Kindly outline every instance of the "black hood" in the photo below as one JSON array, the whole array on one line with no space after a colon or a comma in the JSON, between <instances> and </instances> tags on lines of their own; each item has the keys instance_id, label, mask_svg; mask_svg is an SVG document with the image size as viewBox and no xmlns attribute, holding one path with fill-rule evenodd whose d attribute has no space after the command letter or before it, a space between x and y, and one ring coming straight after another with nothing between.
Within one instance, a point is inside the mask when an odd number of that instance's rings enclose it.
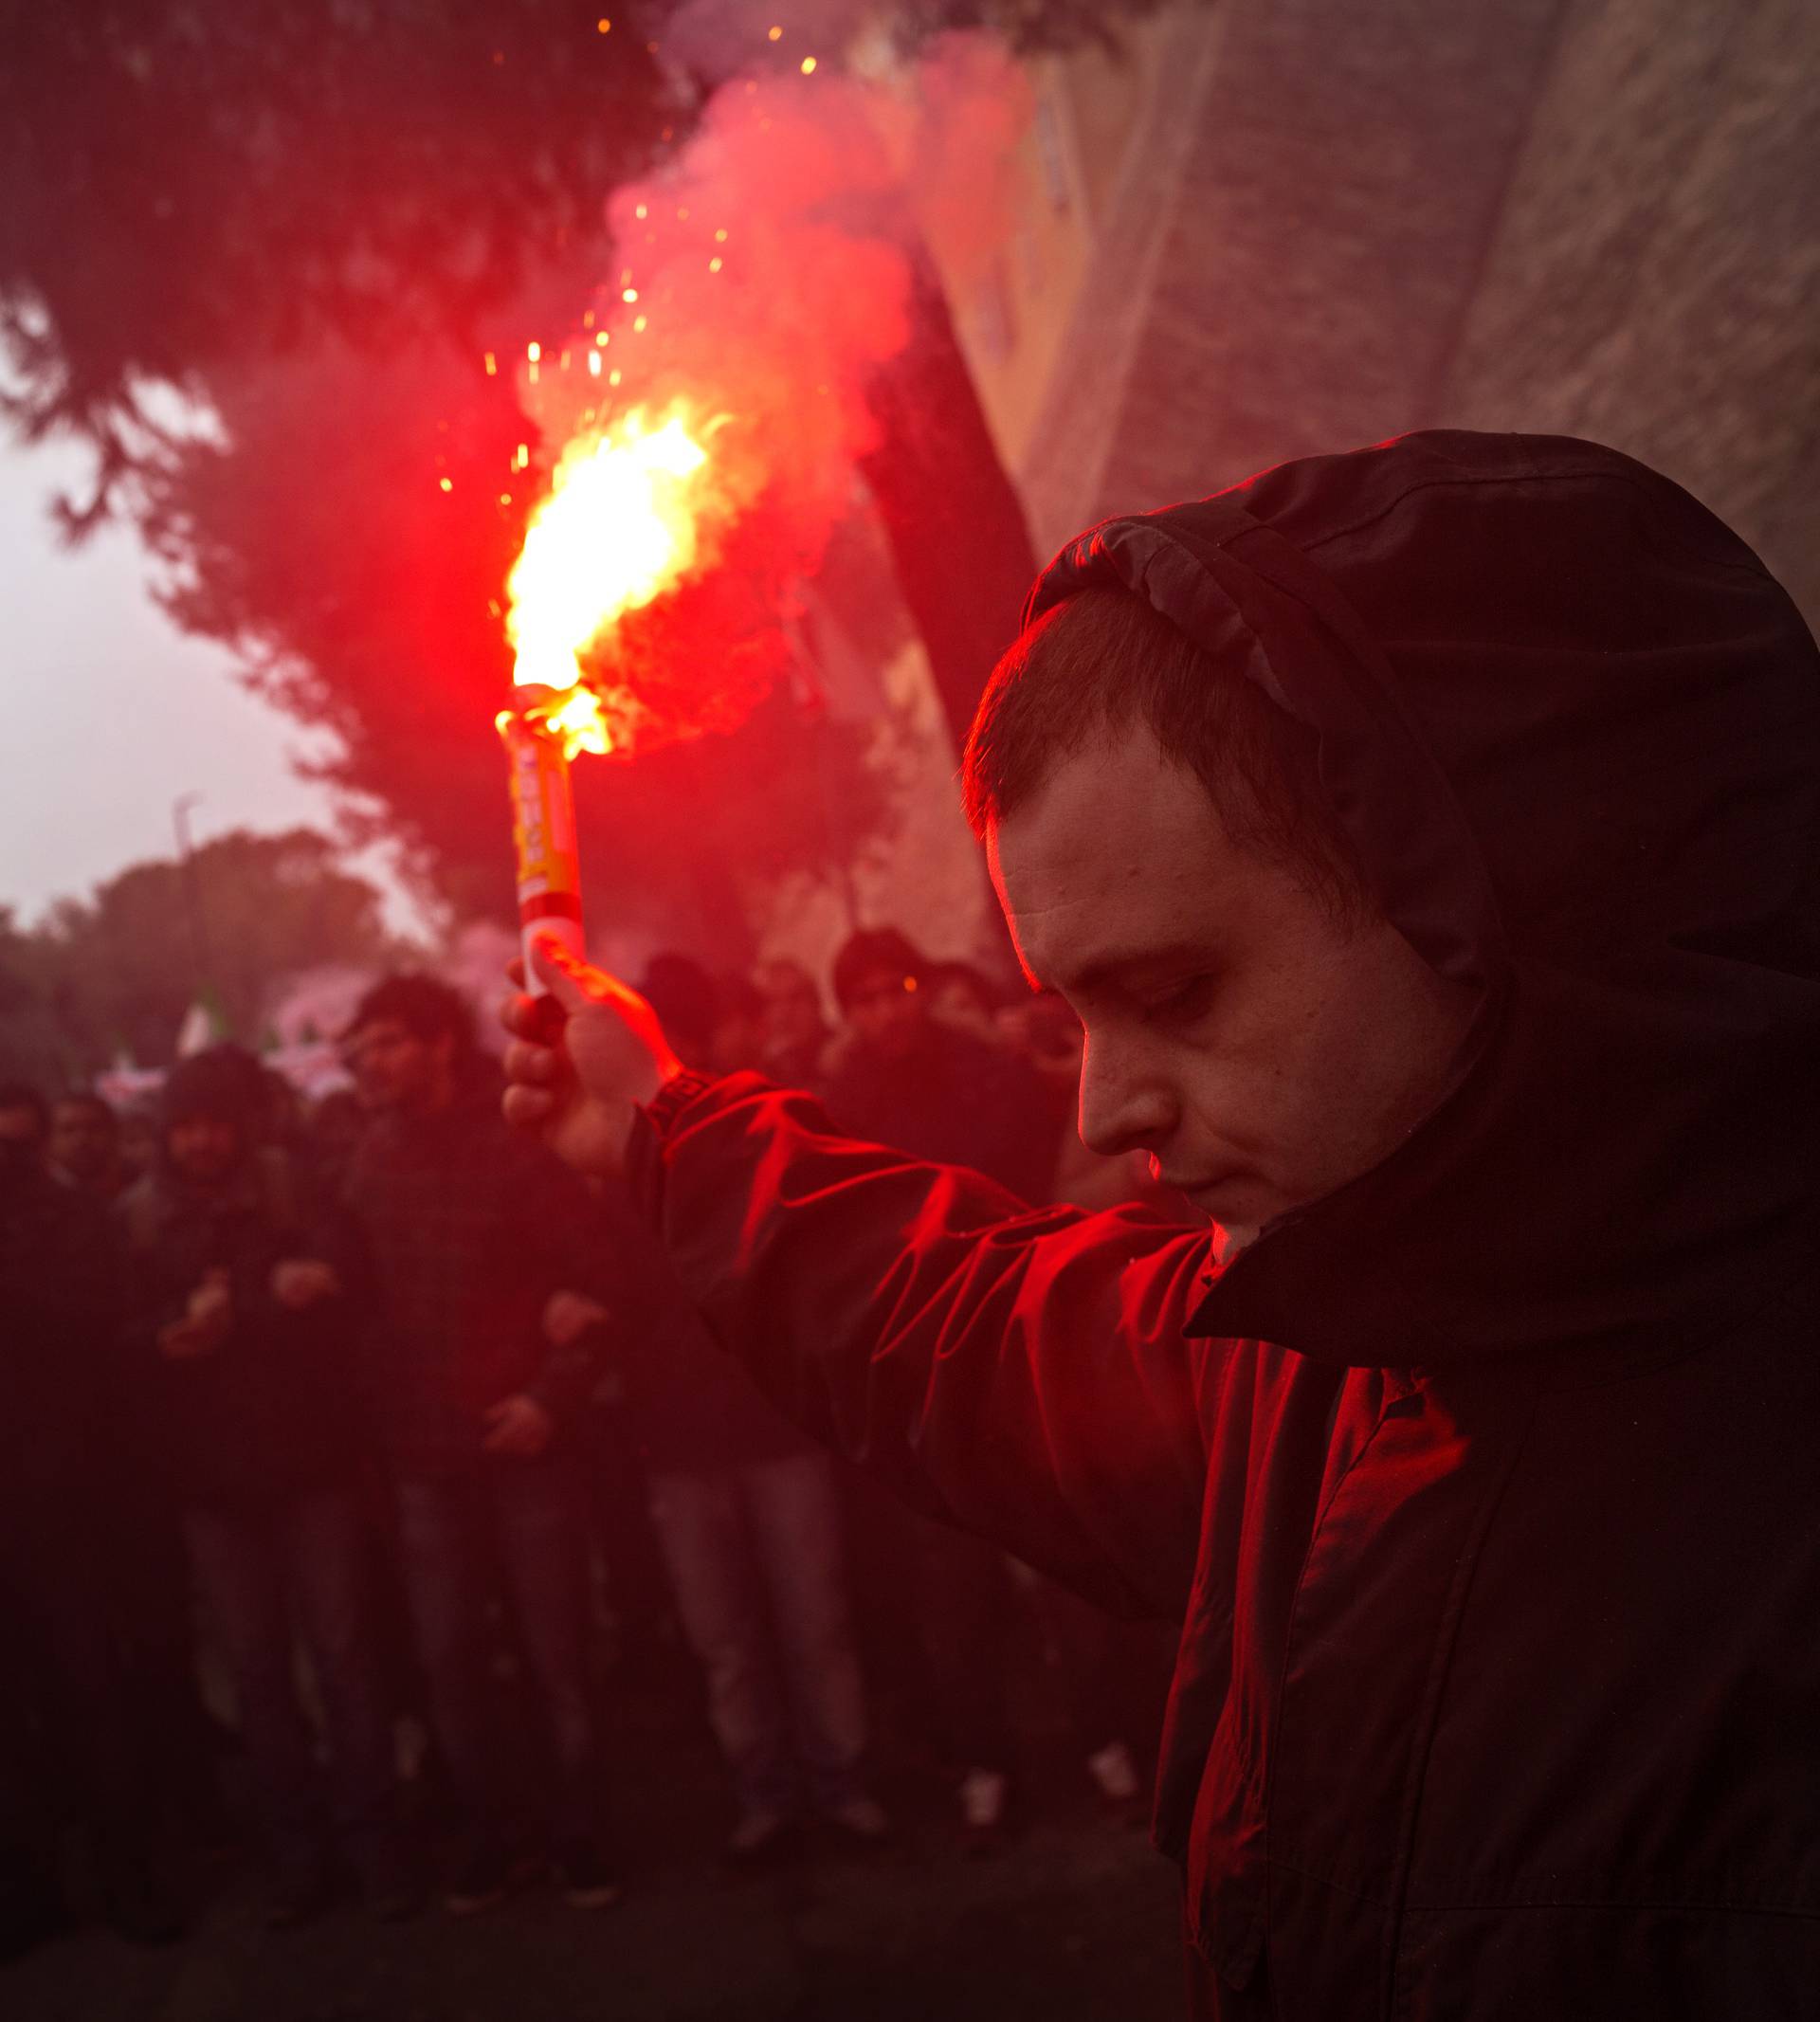
<instances>
[{"instance_id":1,"label":"black hood","mask_svg":"<svg viewBox=\"0 0 1820 2022\"><path fill-rule=\"evenodd\" d=\"M1366 1364L1424 1364L1472 1355L1677 1339L1724 1323L1785 1285L1812 1253L1820 1131L1820 658L1793 604L1742 541L1671 482L1611 449L1571 439L1436 431L1275 468L1210 500L1104 522L1068 545L1037 581L1025 622L1080 588L1119 584L1138 592L1226 668L1242 671L1320 736L1321 778L1390 918L1434 968L1482 989L1475 1065L1447 1102L1389 1161L1315 1207L1277 1225L1215 1282L1193 1331L1265 1337L1317 1357Z\"/></svg>"}]
</instances>

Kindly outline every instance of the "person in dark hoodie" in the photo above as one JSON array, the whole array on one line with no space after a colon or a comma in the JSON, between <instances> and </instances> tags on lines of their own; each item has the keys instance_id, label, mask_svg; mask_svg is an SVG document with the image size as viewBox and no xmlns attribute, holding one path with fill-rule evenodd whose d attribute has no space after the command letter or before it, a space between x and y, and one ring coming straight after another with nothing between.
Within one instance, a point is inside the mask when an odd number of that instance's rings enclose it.
<instances>
[{"instance_id":1,"label":"person in dark hoodie","mask_svg":"<svg viewBox=\"0 0 1820 2022\"><path fill-rule=\"evenodd\" d=\"M50 1174L45 1157L51 1111L36 1088L10 1082L0 1086L0 1377L8 1406L0 1430L0 1960L48 1936L65 1917L57 1844L70 1822L83 1831L107 1917L123 1935L144 1943L168 1943L182 1936L182 1912L159 1876L158 1799L129 1655L130 1598L124 1592L121 1534L132 1506L118 1426L124 1385L119 1348L125 1282L123 1248L105 1207Z\"/></svg>"},{"instance_id":2,"label":"person in dark hoodie","mask_svg":"<svg viewBox=\"0 0 1820 2022\"><path fill-rule=\"evenodd\" d=\"M557 960L542 975L570 1012L563 1049L541 1045L520 998L509 1109L579 1163L622 1161L718 1335L799 1419L937 1508L1110 1605L1184 1619L1155 1813L1157 1842L1182 1867L1195 2012L1231 2018L1775 2017L1809 2013L1820 1976L1820 1554L1815 1254L1820 1185L1820 661L1794 606L1744 543L1669 481L1610 449L1566 439L1436 432L1281 466L1211 500L1101 524L1056 557L983 701L966 762L968 795L1028 967L1083 1016L1082 1132L1101 1151L1141 1146L1212 1222L1195 1232L1143 1211L1026 1214L983 1180L838 1139L812 1102L753 1079L682 1078L643 1005L606 977Z\"/></svg>"},{"instance_id":3,"label":"person in dark hoodie","mask_svg":"<svg viewBox=\"0 0 1820 2022\"><path fill-rule=\"evenodd\" d=\"M596 1379L594 1346L607 1315L594 1203L581 1183L546 1151L508 1131L499 1116L498 1078L477 1048L468 1006L435 977L406 974L384 978L362 997L343 1041L361 1095L376 1120L349 1161L344 1196L357 1227L376 1309L370 1366L379 1426L396 1492L402 1569L437 1734L472 1827L446 1901L452 1914L475 1915L502 1902L525 1864L516 1856L528 1808L537 1811L544 1845L524 1851L555 1858L565 1897L577 1907L603 1907L618 1894L607 1844L598 1727L591 1678L584 1503L570 1430ZM524 1758L499 1703L488 1614L499 1572L546 1720L555 1775L530 1805Z\"/></svg>"},{"instance_id":4,"label":"person in dark hoodie","mask_svg":"<svg viewBox=\"0 0 1820 2022\"><path fill-rule=\"evenodd\" d=\"M255 1061L224 1046L178 1063L164 1084L160 1161L119 1203L134 1270L129 1336L155 1466L181 1521L196 1592L228 1660L253 1789L277 1879L271 1921L294 1925L331 1899L333 1853L345 1856L375 1915L408 1915L417 1896L397 1831L392 1743L359 1471L365 1458L343 1237L307 1193L288 1155L260 1141L265 1091ZM300 1637L319 1686L331 1756L332 1807L320 1803L310 1723L298 1700L294 1651Z\"/></svg>"}]
</instances>

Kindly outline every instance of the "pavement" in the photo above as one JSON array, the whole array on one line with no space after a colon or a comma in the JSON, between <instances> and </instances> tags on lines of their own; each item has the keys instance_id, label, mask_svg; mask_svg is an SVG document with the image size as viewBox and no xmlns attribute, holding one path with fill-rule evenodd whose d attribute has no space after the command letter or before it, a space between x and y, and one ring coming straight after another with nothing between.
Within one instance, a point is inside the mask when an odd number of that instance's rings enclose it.
<instances>
[{"instance_id":1,"label":"pavement","mask_svg":"<svg viewBox=\"0 0 1820 2022\"><path fill-rule=\"evenodd\" d=\"M718 1856L730 1819L721 1776L686 1679L621 1699L616 1733L625 1898L606 1911L572 1910L548 1885L529 1889L491 1916L454 1922L436 1907L406 1924L378 1925L349 1904L294 1930L267 1930L264 1882L244 1853L189 1865L177 1877L194 1913L188 1940L165 1950L137 1950L93 1922L77 1927L0 1971L0 2014L8 2022L1174 2022L1182 2009L1176 1880L1138 1826L1104 1816L1079 1763L1054 1727L1022 1737L1020 1827L998 1852L970 1859L957 1848L947 1785L912 1748L884 1749L880 1789L897 1828L888 1846L861 1851L816 1840L797 1862L755 1874L730 1874Z\"/></svg>"}]
</instances>

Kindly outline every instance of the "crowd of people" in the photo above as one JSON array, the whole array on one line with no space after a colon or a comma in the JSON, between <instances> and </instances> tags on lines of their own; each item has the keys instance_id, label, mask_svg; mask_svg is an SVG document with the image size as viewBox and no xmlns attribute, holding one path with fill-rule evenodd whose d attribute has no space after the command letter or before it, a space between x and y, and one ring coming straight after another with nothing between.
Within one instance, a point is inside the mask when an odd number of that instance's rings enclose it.
<instances>
[{"instance_id":1,"label":"crowd of people","mask_svg":"<svg viewBox=\"0 0 1820 2022\"><path fill-rule=\"evenodd\" d=\"M430 975L395 974L365 993L341 1041L353 1086L306 1106L250 1054L226 1044L176 1063L150 1117L120 1116L96 1094L0 1085L0 1295L9 1401L0 1469L0 1605L18 1629L0 1649L0 1944L15 1950L62 1922L72 1865L120 1930L146 1942L177 1939L196 1905L171 1885L170 1837L248 1830L264 1858L273 1922L300 1923L351 1886L375 1917L485 1912L540 1874L581 1908L611 1903L634 1864L613 1825L616 1766L601 1704L604 1630L625 1657L673 1624L694 1660L731 1794L724 1858L742 1865L790 1858L810 1832L864 1849L893 1833L876 1778L880 1704L946 1777L957 1844L990 1850L1017 1817L1019 1630L1053 1654L1073 1750L1109 1814L1137 1817L1168 1654L979 1540L891 1503L796 1431L713 1341L626 1196L578 1176L500 1118L499 1077L464 1000ZM1028 1201L1107 1205L1146 1185L1127 1162L1084 1158L1070 1128L1079 1029L1041 999L1008 1005L980 970L932 960L892 929L853 935L832 968L833 1025L814 978L792 961L717 976L680 954L655 957L642 984L682 1055L704 1072L755 1071L818 1094L843 1131L992 1175ZM433 1832L415 1789L433 1776L444 1802ZM241 1814L223 1803L224 1749L232 1748Z\"/></svg>"}]
</instances>

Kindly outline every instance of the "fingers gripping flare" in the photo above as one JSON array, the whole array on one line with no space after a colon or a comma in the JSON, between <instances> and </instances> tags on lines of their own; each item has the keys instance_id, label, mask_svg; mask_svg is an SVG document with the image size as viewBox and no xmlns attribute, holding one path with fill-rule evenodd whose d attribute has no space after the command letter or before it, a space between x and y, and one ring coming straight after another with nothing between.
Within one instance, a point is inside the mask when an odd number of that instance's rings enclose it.
<instances>
[{"instance_id":1,"label":"fingers gripping flare","mask_svg":"<svg viewBox=\"0 0 1820 2022\"><path fill-rule=\"evenodd\" d=\"M514 993L501 1008L502 1023L513 1037L504 1060L509 1083L503 1103L508 1121L539 1131L561 1157L583 1173L605 1174L620 1169L637 1106L649 1101L682 1066L648 1003L626 985L550 940L538 939L532 948L530 975L514 964L514 978L539 988L541 994Z\"/></svg>"}]
</instances>

